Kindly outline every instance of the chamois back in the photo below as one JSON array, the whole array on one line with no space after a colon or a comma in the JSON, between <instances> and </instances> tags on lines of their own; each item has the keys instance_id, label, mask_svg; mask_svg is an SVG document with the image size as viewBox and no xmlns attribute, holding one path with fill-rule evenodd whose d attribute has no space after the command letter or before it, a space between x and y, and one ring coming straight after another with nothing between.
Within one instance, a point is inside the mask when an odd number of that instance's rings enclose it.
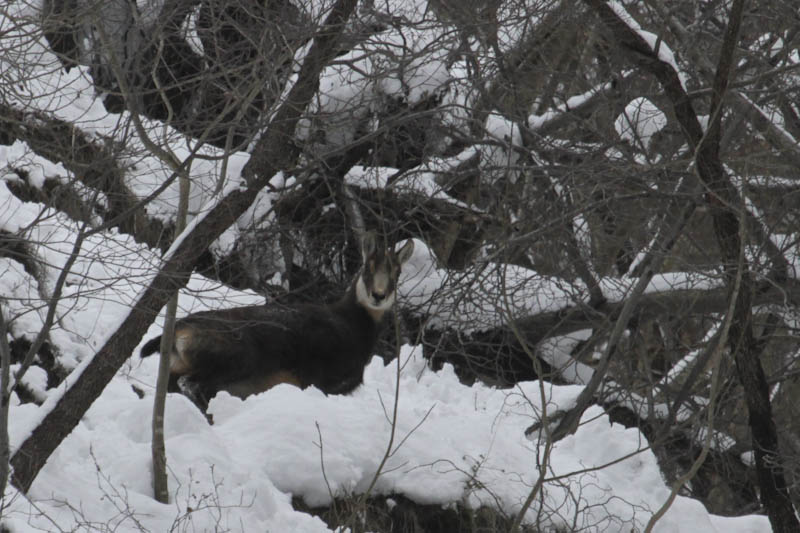
<instances>
[{"instance_id":1,"label":"chamois back","mask_svg":"<svg viewBox=\"0 0 800 533\"><path fill-rule=\"evenodd\" d=\"M396 252L378 247L374 234L368 233L362 240L362 267L344 295L334 304L258 305L194 313L176 321L174 341L170 356L170 389L183 392L204 409L211 398L222 389L241 398L264 391L280 383L288 383L303 388L313 385L328 394L341 394L351 392L363 382L363 370L373 354L383 317L395 301L397 281L402 265L413 253L413 241L409 240ZM161 336L147 342L140 352L144 358L160 350Z\"/></svg>"}]
</instances>

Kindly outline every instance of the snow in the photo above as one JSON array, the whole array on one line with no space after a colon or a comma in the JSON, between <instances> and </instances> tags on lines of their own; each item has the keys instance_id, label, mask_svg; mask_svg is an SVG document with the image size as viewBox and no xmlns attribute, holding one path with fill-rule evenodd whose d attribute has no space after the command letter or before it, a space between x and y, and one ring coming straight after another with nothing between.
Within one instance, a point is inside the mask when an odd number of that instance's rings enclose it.
<instances>
[{"instance_id":1,"label":"snow","mask_svg":"<svg viewBox=\"0 0 800 533\"><path fill-rule=\"evenodd\" d=\"M188 17L181 23L181 33L183 34L184 38L194 53L201 57L205 57L205 52L203 44L199 36L197 29L201 5L197 5L190 13Z\"/></svg>"},{"instance_id":2,"label":"snow","mask_svg":"<svg viewBox=\"0 0 800 533\"><path fill-rule=\"evenodd\" d=\"M539 382L520 383L515 389L501 390L479 384L469 387L460 384L451 366L431 373L416 347L402 347L400 385L396 390L397 367L375 358L365 371L365 384L349 396L326 396L316 389L301 390L285 385L243 401L222 393L210 403L213 425L182 395L168 396L166 434L171 494L170 504L156 504L151 497L149 432L157 361L133 356L39 473L26 499L9 487L3 521L16 533L57 528L69 530L89 523L118 531L165 531L187 527L199 532L217 527L246 531L329 531L321 521L291 508L291 496L300 497L313 506L328 503L333 496L360 495L371 483L390 443L392 405L397 398L398 416L390 456L373 489L373 495L403 495L418 502L441 505L495 506L507 513L517 513L539 475L535 467L545 448L542 443L525 437L525 430L546 412L570 407L581 390L581 385L557 386ZM668 494L655 460L640 432L612 424L598 407L586 411L580 431L557 444L550 453L542 495L527 512L526 520L555 528L576 524L592 529L640 529ZM66 346L66 335L85 341L82 366L125 314L141 285L130 280L153 268L158 259L123 235L109 232L96 241L88 239L86 251L96 250L77 264L74 279L84 279L83 292L75 291L57 329L59 346ZM769 527L762 516L718 521L694 500L679 498L655 531L763 531ZM426 244L416 239L414 253L405 266L400 288L402 306L432 296L447 280ZM257 293L233 291L195 275L179 300L180 313L263 302ZM15 402L11 409L11 448L18 446L65 387L48 391L44 407ZM15 286L27 299L36 300L35 281L8 259L2 280L4 295ZM53 216L49 227L48 262L57 266L63 258L52 246L69 239L70 222ZM43 206L18 202L3 186L3 202L20 214L41 212ZM538 295L528 304L553 309L569 300L552 292ZM531 279L532 271L508 270L509 279ZM686 280L677 275L654 284L654 289ZM160 333L160 321L151 327L146 339ZM133 390L132 384L146 393L142 400ZM488 277L482 281L495 284L499 278Z\"/></svg>"},{"instance_id":3,"label":"snow","mask_svg":"<svg viewBox=\"0 0 800 533\"><path fill-rule=\"evenodd\" d=\"M396 168L386 167L366 167L359 165L354 165L345 176L344 180L347 185L367 189L382 189L390 186L396 190L402 190L405 194L414 193L425 198L441 200L456 206L466 209L471 208L466 204L457 200L447 194L442 186L436 182L437 173L442 173L442 169L426 170L435 165L426 165L401 173ZM391 184L390 179L394 180Z\"/></svg>"},{"instance_id":4,"label":"snow","mask_svg":"<svg viewBox=\"0 0 800 533\"><path fill-rule=\"evenodd\" d=\"M797 141L795 138L784 126L781 119L782 115L776 112L771 113L766 109L749 98L743 93L737 93L737 96L745 102L754 110L763 116L771 125L771 129L779 134L784 138L786 143L791 146L797 146Z\"/></svg>"},{"instance_id":5,"label":"snow","mask_svg":"<svg viewBox=\"0 0 800 533\"><path fill-rule=\"evenodd\" d=\"M12 180L17 178L8 175L13 171L22 171L27 173L28 183L38 189L42 188L46 178L55 178L68 177L69 173L60 163L56 164L32 152L24 142L18 140L9 146L0 146L0 162L6 163L0 169L0 179L6 179L6 175Z\"/></svg>"},{"instance_id":6,"label":"snow","mask_svg":"<svg viewBox=\"0 0 800 533\"><path fill-rule=\"evenodd\" d=\"M684 72L680 69L674 53L662 37L651 32L642 29L638 22L630 15L622 4L616 0L609 0L608 5L614 11L618 18L643 39L655 54L658 59L667 64L675 71L679 78L684 91L686 91L686 81L688 78Z\"/></svg>"},{"instance_id":7,"label":"snow","mask_svg":"<svg viewBox=\"0 0 800 533\"><path fill-rule=\"evenodd\" d=\"M533 380L505 390L482 385L462 386L451 366L435 373L428 369L418 347L403 345L397 364L386 366L376 356L365 370L364 385L348 396L326 396L314 388L303 390L283 385L243 401L223 393L209 403L213 426L184 396L169 395L165 425L171 499L167 505L154 502L151 488L150 429L157 359L139 359L138 348L40 472L26 496L8 486L3 502L2 525L14 533L57 530L162 531L331 531L321 520L292 509L293 495L315 506L362 493L375 481L372 495L403 495L419 503L495 507L510 515L518 512L543 471L542 492L524 516L526 521L547 529L640 530L669 494L647 442L638 431L613 424L598 406L586 410L579 431L556 444L547 457L541 435L524 436L526 429L549 413L572 406L583 385L557 386ZM22 380L43 406L12 399L9 433L12 451L18 447L121 323L161 263L162 256L113 229L88 236L67 276L51 335L58 362L73 373L58 387L47 391L44 371L34 365ZM34 3L19 2L0 16L0 83L15 90L3 93L4 104L68 122L97 142L124 145L125 184L141 199L155 193L173 171L146 151L140 139L132 135L129 114L107 114L84 66L65 72L32 30L39 14ZM0 147L0 231L28 240L42 269L35 276L10 256L0 258L0 304L14 337L34 338L44 323L47 299L75 246L80 224L41 204L21 201L7 187L24 170L32 187L41 187L46 179L73 180L66 168L35 154L24 142ZM415 239L414 254L405 266L399 288L399 304L427 310L432 328L456 319L465 331L498 325L508 304L511 317L557 310L584 300L586 289L530 270L487 263L467 273L485 288L465 303L425 242ZM431 29L413 30L393 28L325 71L315 110L334 115L365 109L382 98L404 98L411 105L445 89L461 65L447 66L445 47L430 44L442 36ZM230 154L224 186L218 187L221 151L202 147L191 167L190 215L196 223L219 197L239 187L247 153ZM715 518L696 501L680 496L654 530L666 532L761 532L770 530L766 517ZM265 301L258 293L232 290L195 274L180 295L178 314ZM519 127L497 113L488 115L486 160L504 169L515 164L513 147L521 143ZM472 157L471 151L411 173L391 185L452 202L434 181L438 166L454 166ZM273 198L264 191L254 206L214 244L223 254L254 219L268 222ZM192 141L158 123L144 120L145 131L181 161L193 154ZM718 280L674 272L655 277L648 292L714 285ZM176 211L177 185L175 181L147 206L149 215L170 222ZM384 187L395 169L353 169L346 181L355 186ZM582 336L578 332L542 348L554 363L570 364L565 355ZM428 9L423 0L382 2L390 11L418 20ZM602 292L612 301L623 299L635 279L603 280ZM469 96L454 90L444 97L454 111L442 120L459 123ZM531 25L521 17L518 26L503 26L502 47L523 39ZM571 376L580 384L592 375L589 366L574 364ZM272 187L291 186L293 176L275 175ZM160 334L161 316L141 342ZM531 7L502 7L500 18ZM379 78L368 83L352 66ZM331 119L330 136L342 125ZM414 54L399 59L393 54L403 50ZM657 53L670 60L664 43ZM390 419L396 401L397 419Z\"/></svg>"},{"instance_id":8,"label":"snow","mask_svg":"<svg viewBox=\"0 0 800 533\"><path fill-rule=\"evenodd\" d=\"M388 30L370 36L349 52L337 58L335 63L325 68L321 74L318 94L310 108L319 117L314 120L302 119L298 127L301 138L318 137L319 132L324 133L324 141L328 149L344 146L362 133L372 112L377 112L391 102L401 102L412 106L443 92L451 78L448 62L446 41L452 39L438 27L407 27L397 25ZM417 14L419 7L409 3L408 9Z\"/></svg>"},{"instance_id":9,"label":"snow","mask_svg":"<svg viewBox=\"0 0 800 533\"><path fill-rule=\"evenodd\" d=\"M14 532L34 531L36 527L71 529L84 521L115 526L117 531L167 531L180 522L200 531L213 530L216 524L242 531L329 531L321 521L291 509L290 495L300 496L310 505L327 504L333 495L359 494L370 484L388 447L391 424L386 414L395 399L396 364L385 366L377 356L365 370L365 384L349 396L326 396L316 389L300 390L285 384L243 401L223 393L211 402L212 425L181 395L169 395L165 427L172 497L169 505L156 504L150 497L149 440L152 388L140 400L128 383L153 383L156 361L148 358L115 379L49 461L32 486L29 501L10 492L11 504L6 513ZM427 370L418 350L405 345L402 350L396 434L389 459L374 488L374 495L402 494L418 502L445 505L460 501L468 506L498 505L507 513L518 512L538 474L533 466L544 448L525 437L524 430L540 417L543 394L551 412L555 406L569 407L582 388L527 381L510 390L460 385L451 367L436 374ZM550 455L542 505L535 503L526 516L554 529L573 524L599 530L641 529L652 511L668 496L655 459L638 431L611 424L596 406L585 413L579 432L557 444ZM699 503L680 496L655 531L765 531L765 518L725 519L725 529L715 529L714 520ZM33 414L30 406L12 407L12 420Z\"/></svg>"},{"instance_id":10,"label":"snow","mask_svg":"<svg viewBox=\"0 0 800 533\"><path fill-rule=\"evenodd\" d=\"M545 447L525 437L525 430L546 412L570 407L582 388L527 381L510 390L460 385L451 366L435 374L428 369L417 348L406 346L401 351L400 387L395 389L397 367L375 358L365 371L365 384L349 396L326 396L316 389L301 390L285 385L243 401L223 393L211 401L212 426L185 397L170 394L167 407L166 440L172 497L169 505L156 504L151 498L149 431L157 360L132 357L39 474L26 499L9 488L4 518L15 533L52 528L71 529L89 523L121 531L159 531L187 527L200 531L223 527L246 531L329 531L321 521L292 509L290 496L299 496L312 506L329 503L332 496L360 495L371 483L390 443L391 407L397 398L398 414L390 456L373 489L373 495L401 494L423 504L495 505L507 513L517 513L539 475L534 466ZM642 528L649 516L668 496L656 462L639 432L611 424L598 407L586 411L580 431L557 444L549 457L542 497L529 509L526 520L557 528L575 524L592 529ZM120 282L96 287L87 294L75 294L67 330L96 346L113 330L139 287ZM721 531L762 531L767 527L765 518L716 521L695 501L680 497L655 531L714 531L715 523L723 524ZM446 280L425 243L416 239L414 253L405 267L401 285L402 304L432 295ZM180 299L181 314L224 305L244 305L264 301L258 294L233 291L194 276ZM124 235L105 235L103 258L112 253L121 259L107 264L96 257L82 266L110 283L115 272L130 276L149 264L122 260L132 245ZM14 404L11 411L12 449L20 444L64 387L49 391L44 407ZM1 279L6 286L36 286L23 271L9 269ZM545 309L559 304L554 294L538 296L534 303ZM654 289L680 281L677 277L654 284ZM533 275L530 271L509 272L512 278ZM153 325L146 338L159 334L160 322ZM146 392L142 400L134 393L132 384ZM148 255L144 248L135 254L140 260ZM26 205L16 205L17 212L26 212ZM54 239L63 239L54 226Z\"/></svg>"},{"instance_id":11,"label":"snow","mask_svg":"<svg viewBox=\"0 0 800 533\"><path fill-rule=\"evenodd\" d=\"M474 9L470 14L474 16L485 17L493 24L497 24L496 28L498 44L502 52L508 52L529 37L540 21L542 15L541 4L535 0L520 0L512 2L497 2L495 14L489 9ZM491 18L496 17L496 22Z\"/></svg>"},{"instance_id":12,"label":"snow","mask_svg":"<svg viewBox=\"0 0 800 533\"><path fill-rule=\"evenodd\" d=\"M587 384L594 372L593 368L576 360L572 355L572 351L579 342L586 340L591 336L591 330L580 330L570 335L551 337L541 342L538 347L539 356L556 369L561 377L569 383L580 384Z\"/></svg>"},{"instance_id":13,"label":"snow","mask_svg":"<svg viewBox=\"0 0 800 533\"><path fill-rule=\"evenodd\" d=\"M100 143L125 145L125 151L116 160L123 166L125 185L141 200L155 193L174 172L168 163L150 154L132 124L133 119L128 112L118 114L108 113L103 106L101 97L95 93L90 74L85 66L74 67L68 72L64 71L55 55L49 52L43 38L36 29L36 7L19 8L25 2L13 5L26 15L13 20L0 16L1 45L4 52L0 57L0 80L16 89L2 94L6 104L29 113L36 112L73 124L82 134ZM161 123L137 116L146 133L154 143L166 148L179 163L192 158L188 171L192 186L189 201L190 220L213 201L218 187L217 180L223 179L225 188L242 184L241 170L250 156L244 153L225 154L223 150L207 145L201 145ZM19 141L10 147L9 161L17 161L20 169L31 172L31 184L40 188L44 178L62 176L62 181L71 178L66 172L60 172L60 166L37 156L24 156L32 151ZM145 207L149 216L169 223L173 221L177 209L178 183L174 178L172 183ZM8 174L7 164L0 163L0 178L5 179ZM227 159L227 176L220 177L223 159Z\"/></svg>"},{"instance_id":14,"label":"snow","mask_svg":"<svg viewBox=\"0 0 800 533\"><path fill-rule=\"evenodd\" d=\"M42 401L46 398L47 376L46 372L41 368L37 366L31 366L20 380L20 381L35 397L38 401ZM11 367L11 375L16 375L22 365L14 364Z\"/></svg>"},{"instance_id":15,"label":"snow","mask_svg":"<svg viewBox=\"0 0 800 533\"><path fill-rule=\"evenodd\" d=\"M417 307L430 315L427 324L433 328L457 327L462 332L482 331L501 326L509 318L524 318L535 314L558 311L577 304L588 304L589 292L578 280L569 282L554 276L547 276L520 266L487 262L474 265L455 279L446 270L437 268L433 253L425 242L415 238L414 251L400 277L398 292L405 300L407 305ZM645 290L645 294L673 293L686 290L708 290L722 286L720 279L712 274L679 272L667 272L654 275ZM638 281L636 277L625 276L618 278L600 278L599 284L604 296L610 303L623 301ZM469 298L463 298L463 291L471 284L480 290L471 291Z\"/></svg>"},{"instance_id":16,"label":"snow","mask_svg":"<svg viewBox=\"0 0 800 533\"><path fill-rule=\"evenodd\" d=\"M648 149L654 135L663 129L667 124L667 118L662 111L649 100L643 97L638 97L629 102L622 113L617 118L614 123L618 136L636 146L641 146L644 150Z\"/></svg>"},{"instance_id":17,"label":"snow","mask_svg":"<svg viewBox=\"0 0 800 533\"><path fill-rule=\"evenodd\" d=\"M594 87L582 94L576 95L569 98L562 104L557 105L554 109L546 111L541 114L531 114L527 120L529 128L533 130L539 130L553 120L563 116L564 114L585 104L598 94L605 92L612 88L612 84L608 83L604 83L597 87ZM623 78L629 76L630 72L622 72Z\"/></svg>"},{"instance_id":18,"label":"snow","mask_svg":"<svg viewBox=\"0 0 800 533\"><path fill-rule=\"evenodd\" d=\"M56 311L56 323L50 335L53 342L63 350L59 362L68 369L75 367L76 362L91 354L115 330L114 318L127 311L133 297L150 275L148 268L155 260L154 255L127 235L95 234L86 238L81 248L81 252L67 275L63 292ZM81 225L42 205L19 201L8 189L4 181L0 183L0 230L14 234L36 243L35 253L39 263L40 276L36 280L16 262L5 258L0 263L0 286L8 300L4 306L15 336L35 337L44 322L46 308L42 304L43 295L51 295L56 281L74 248ZM84 314L95 318L100 312L109 321L83 320Z\"/></svg>"},{"instance_id":19,"label":"snow","mask_svg":"<svg viewBox=\"0 0 800 533\"><path fill-rule=\"evenodd\" d=\"M481 166L485 175L483 179L489 184L502 177L507 177L512 183L516 181L518 173L514 171L520 157L519 152L514 148L522 146L522 139L519 126L504 116L493 112L488 115L485 123L486 143L482 148Z\"/></svg>"}]
</instances>

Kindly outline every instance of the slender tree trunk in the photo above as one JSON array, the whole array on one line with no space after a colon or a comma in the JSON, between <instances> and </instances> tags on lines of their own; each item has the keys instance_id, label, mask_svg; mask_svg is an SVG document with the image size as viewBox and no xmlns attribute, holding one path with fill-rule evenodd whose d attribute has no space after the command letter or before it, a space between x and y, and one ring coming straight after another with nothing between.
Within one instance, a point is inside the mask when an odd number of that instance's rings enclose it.
<instances>
[{"instance_id":1,"label":"slender tree trunk","mask_svg":"<svg viewBox=\"0 0 800 533\"><path fill-rule=\"evenodd\" d=\"M153 481L154 498L161 503L169 503L169 489L168 484L166 450L164 432L165 405L169 378L170 355L174 337L174 328L178 297L177 291L170 299L166 306L164 326L161 339L159 364L153 406L152 431L151 451L152 455Z\"/></svg>"},{"instance_id":2,"label":"slender tree trunk","mask_svg":"<svg viewBox=\"0 0 800 533\"><path fill-rule=\"evenodd\" d=\"M10 385L10 372L11 358L10 349L7 338L7 326L1 305L0 307L0 518L2 514L5 489L7 485L9 473L10 446L8 429L9 415L9 406L11 390Z\"/></svg>"},{"instance_id":3,"label":"slender tree trunk","mask_svg":"<svg viewBox=\"0 0 800 533\"><path fill-rule=\"evenodd\" d=\"M174 330L178 300L177 290L172 296L166 306L164 327L161 340L158 373L154 400L152 424L152 441L151 445L153 468L153 486L155 499L161 503L169 503L169 492L167 472L167 464L164 431L164 424L166 397L169 378L170 357L174 339ZM189 169L181 170L179 181L179 203L176 221L176 235L180 235L185 228L188 209L188 204L190 188Z\"/></svg>"}]
</instances>

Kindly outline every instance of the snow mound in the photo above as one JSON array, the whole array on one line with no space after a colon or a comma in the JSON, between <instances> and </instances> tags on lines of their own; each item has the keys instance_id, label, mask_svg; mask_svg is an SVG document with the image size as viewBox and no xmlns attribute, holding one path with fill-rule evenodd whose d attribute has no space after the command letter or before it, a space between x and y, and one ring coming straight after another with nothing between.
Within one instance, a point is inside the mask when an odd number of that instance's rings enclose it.
<instances>
[{"instance_id":1,"label":"snow mound","mask_svg":"<svg viewBox=\"0 0 800 533\"><path fill-rule=\"evenodd\" d=\"M311 505L323 505L338 497L363 493L371 484L388 450L388 456L372 490L373 495L402 494L420 503L500 507L505 513L518 513L537 480L545 445L525 436L525 429L542 417L543 404L549 412L572 405L582 387L526 382L511 390L461 385L450 366L436 374L428 370L417 348L402 347L400 374L396 363L385 366L377 356L365 370L365 384L349 396L327 396L313 388L302 390L284 384L243 401L223 393L210 402L213 426L182 395L169 395L167 407L166 440L172 499L166 506L152 500L150 457L151 390L140 400L129 383L153 383L157 362L151 357L114 380L71 435L65 440L34 482L29 501L12 492L6 515L13 532L25 532L43 528L80 529L82 523L107 524L116 531L168 531L172 529L312 532L329 531L322 521L292 509L290 496L299 496ZM558 443L548 457L542 496L528 509L525 520L547 527L615 531L640 530L669 494L654 458L638 431L611 424L600 408L589 408L577 433ZM655 531L768 531L766 518L720 519L710 516L699 502L679 497ZM12 410L12 420L34 414L18 407ZM397 419L392 433L392 415L397 398Z\"/></svg>"}]
</instances>

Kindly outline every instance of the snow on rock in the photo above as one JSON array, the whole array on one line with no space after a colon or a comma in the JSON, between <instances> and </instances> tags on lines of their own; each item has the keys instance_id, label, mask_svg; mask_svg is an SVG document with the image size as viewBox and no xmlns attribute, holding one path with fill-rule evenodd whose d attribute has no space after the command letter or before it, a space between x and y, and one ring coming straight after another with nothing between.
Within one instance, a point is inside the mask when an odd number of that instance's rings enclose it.
<instances>
[{"instance_id":1,"label":"snow on rock","mask_svg":"<svg viewBox=\"0 0 800 533\"><path fill-rule=\"evenodd\" d=\"M366 122L373 113L380 114L389 101L401 101L411 106L443 91L451 78L447 63L447 48L441 41L443 37L441 28L423 28L395 27L390 30L373 35L351 51L337 58L336 64L326 67L321 74L318 95L309 108L318 117L314 120L302 119L298 125L299 137L319 139L321 133L328 148L343 146L365 132Z\"/></svg>"},{"instance_id":2,"label":"snow on rock","mask_svg":"<svg viewBox=\"0 0 800 533\"><path fill-rule=\"evenodd\" d=\"M557 370L559 375L569 383L582 384L587 384L594 373L594 368L579 361L573 356L573 351L577 344L588 339L591 335L591 330L578 330L570 335L550 337L541 341L537 347L538 355Z\"/></svg>"},{"instance_id":3,"label":"snow on rock","mask_svg":"<svg viewBox=\"0 0 800 533\"><path fill-rule=\"evenodd\" d=\"M228 191L243 185L241 170L249 159L249 154L238 152L223 156L224 150L207 145L195 151L198 158L193 159L188 168L191 186L189 197L188 213L190 220L204 212L217 197L218 191ZM149 215L168 223L174 219L177 208L179 193L179 183L174 171L168 165L154 157L141 157L141 153L137 152L136 156L121 160L126 164L125 182L128 188L139 198L144 198L152 194L170 178L172 178L170 185L145 207ZM181 162L191 157L194 147L186 147L185 139L170 130L167 134L172 137L169 141L164 140L163 144L171 145L172 154ZM227 175L221 175L224 157L227 161Z\"/></svg>"},{"instance_id":4,"label":"snow on rock","mask_svg":"<svg viewBox=\"0 0 800 533\"><path fill-rule=\"evenodd\" d=\"M81 361L95 353L129 313L138 295L149 283L161 261L157 254L135 241L131 236L112 231L90 235L82 242L80 253L66 276L50 337L59 350L58 361L65 369L72 369ZM35 279L18 261L0 257L0 293L4 298L4 312L15 337L35 338L44 323L47 307L42 305L43 295L51 295L73 249L81 227L69 218L42 205L21 201L12 194L4 181L0 180L0 231L17 234L37 245L30 250L40 262L38 275ZM245 304L264 300L250 292L233 292L198 276L193 276L186 291L199 290L199 295L185 294L181 301L182 309L198 310L204 306Z\"/></svg>"},{"instance_id":5,"label":"snow on rock","mask_svg":"<svg viewBox=\"0 0 800 533\"><path fill-rule=\"evenodd\" d=\"M440 298L444 289L447 277L446 271L438 269L435 255L425 242L414 238L414 248L411 256L403 266L398 281L398 299L401 305L413 306L430 314L434 317L440 314Z\"/></svg>"},{"instance_id":6,"label":"snow on rock","mask_svg":"<svg viewBox=\"0 0 800 533\"><path fill-rule=\"evenodd\" d=\"M218 257L223 257L233 252L243 235L254 233L263 228L268 227L275 223L275 216L272 209L277 196L273 189L285 187L288 181L294 181L294 177L287 181L282 171L271 178L270 187L266 187L259 190L253 202L247 210L238 218L236 223L228 227L210 246L210 250ZM242 184L239 180L228 182L228 191L223 191L223 195L233 189L235 185ZM253 273L254 278L258 277L258 273ZM275 255L280 256L277 252Z\"/></svg>"},{"instance_id":7,"label":"snow on rock","mask_svg":"<svg viewBox=\"0 0 800 533\"><path fill-rule=\"evenodd\" d=\"M58 59L48 48L37 28L39 12L37 7L20 7L28 3L13 3L13 18L0 15L0 47L4 52L0 57L0 84L14 86L15 90L3 95L6 104L27 113L36 112L70 123L83 134L101 143L115 142L125 146L125 152L117 159L125 171L123 178L127 187L139 198L144 198L156 191L175 172L167 163L149 154L134 128L129 113L114 114L107 111L94 87L88 67L79 65L66 72ZM241 183L240 172L250 155L241 152L225 155L223 150L207 145L196 150L196 142L162 123L139 116L145 132L157 145L165 147L179 162L197 154L188 169L192 186L189 204L189 217L196 216L219 189L218 180L233 181L236 186ZM25 155L16 144L11 147L1 147L11 153L0 152L0 179L6 174L5 161L21 160L20 168L29 172L31 183L38 187L46 177L56 177L64 181L70 176L62 166L39 157L20 160L15 154ZM144 208L150 216L169 223L173 220L177 209L178 183L174 178L172 183ZM227 176L220 176L223 159L227 159Z\"/></svg>"},{"instance_id":8,"label":"snow on rock","mask_svg":"<svg viewBox=\"0 0 800 533\"><path fill-rule=\"evenodd\" d=\"M648 149L654 135L663 129L667 124L667 118L662 111L649 100L643 97L638 97L631 101L617 118L614 123L617 133L620 137L636 146L640 143L644 149Z\"/></svg>"},{"instance_id":9,"label":"snow on rock","mask_svg":"<svg viewBox=\"0 0 800 533\"><path fill-rule=\"evenodd\" d=\"M453 326L466 333L486 330L504 325L509 317L520 319L541 313L558 311L572 305L588 302L588 290L578 281L567 282L561 278L543 275L534 270L515 265L488 262L476 264L470 269L458 273L458 278L450 279L450 273L437 267L434 253L423 241L415 240L414 252L408 263L404 265L398 286L399 301L404 305L417 307L420 312L429 316L426 326L439 329ZM685 290L706 290L722 286L719 279L703 273L668 272L655 275L645 290L647 294ZM609 302L621 302L633 288L639 278L627 276L620 278L601 278L600 288ZM466 289L471 285L480 289L471 291Z\"/></svg>"},{"instance_id":10,"label":"snow on rock","mask_svg":"<svg viewBox=\"0 0 800 533\"><path fill-rule=\"evenodd\" d=\"M47 375L45 370L37 366L30 366L20 381L20 383L39 401L43 401L47 396ZM12 364L10 368L12 375L16 376L21 366L20 364Z\"/></svg>"},{"instance_id":11,"label":"snow on rock","mask_svg":"<svg viewBox=\"0 0 800 533\"><path fill-rule=\"evenodd\" d=\"M0 145L0 162L4 162L4 166L0 168L0 179L5 179L9 170L19 170L27 173L29 183L37 188L41 188L44 184L46 178L61 178L69 175L68 171L60 164L54 163L34 153L24 142L18 140L9 146Z\"/></svg>"},{"instance_id":12,"label":"snow on rock","mask_svg":"<svg viewBox=\"0 0 800 533\"><path fill-rule=\"evenodd\" d=\"M401 191L406 194L414 194L427 198L440 200L468 210L469 206L447 194L444 187L437 183L436 178L438 172L446 172L445 168L444 164L438 165L434 161L409 170L401 172L397 168L387 167L365 167L361 165L353 165L344 177L345 184L355 187L366 189L383 189L391 186L392 190Z\"/></svg>"},{"instance_id":13,"label":"snow on rock","mask_svg":"<svg viewBox=\"0 0 800 533\"><path fill-rule=\"evenodd\" d=\"M585 104L598 93L605 91L612 87L610 83L605 83L597 87L594 87L582 94L572 96L561 104L557 105L554 109L546 111L541 114L530 114L527 120L527 127L533 130L538 130L556 118L561 117L566 113ZM623 73L624 78L629 73Z\"/></svg>"},{"instance_id":14,"label":"snow on rock","mask_svg":"<svg viewBox=\"0 0 800 533\"><path fill-rule=\"evenodd\" d=\"M481 166L485 177L490 182L506 176L514 183L517 178L517 164L519 160L519 153L515 148L522 145L521 133L517 124L503 116L493 112L488 115L485 125L486 137L486 143L482 148Z\"/></svg>"},{"instance_id":15,"label":"snow on rock","mask_svg":"<svg viewBox=\"0 0 800 533\"><path fill-rule=\"evenodd\" d=\"M60 364L69 369L93 351L116 327L115 318L127 312L131 299L148 276L148 259L152 260L152 254L127 235L110 233L92 235L83 242L80 253L66 277L50 337L61 350ZM5 305L13 332L33 339L44 322L46 310L41 301L42 297L53 293L57 279L73 251L79 225L65 216L41 205L20 201L9 191L4 182L0 182L0 230L18 235L38 245L31 251L40 262L36 280L15 261L3 260L0 279L5 295L14 295ZM99 322L98 315L103 315L107 320Z\"/></svg>"}]
</instances>

